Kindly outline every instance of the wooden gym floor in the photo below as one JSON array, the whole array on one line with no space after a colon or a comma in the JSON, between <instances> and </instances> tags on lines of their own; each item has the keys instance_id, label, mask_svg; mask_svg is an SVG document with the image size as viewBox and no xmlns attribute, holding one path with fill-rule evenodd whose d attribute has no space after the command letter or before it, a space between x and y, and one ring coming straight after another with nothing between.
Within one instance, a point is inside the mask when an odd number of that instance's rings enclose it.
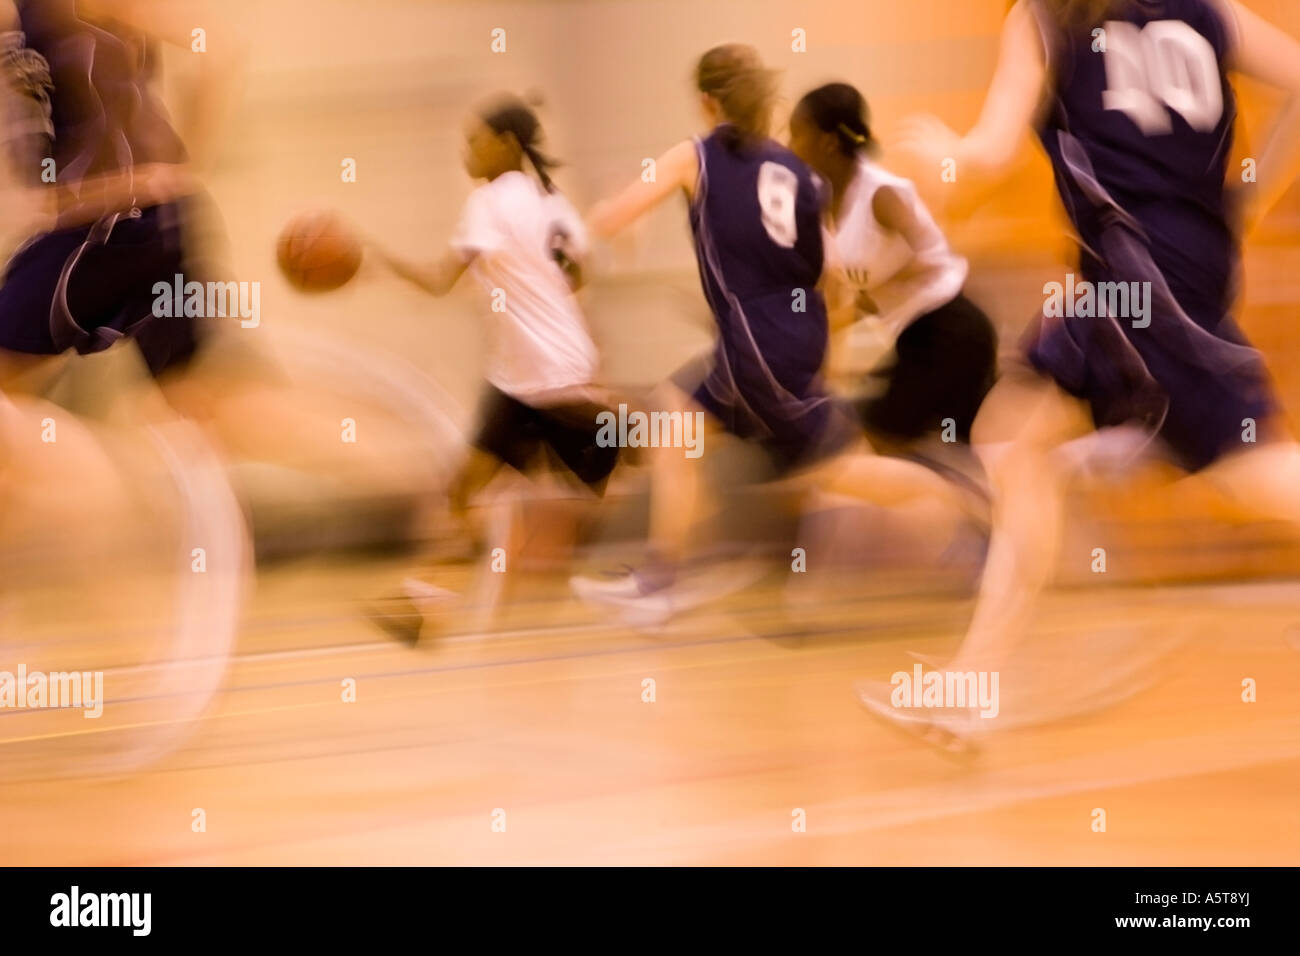
<instances>
[{"instance_id":1,"label":"wooden gym floor","mask_svg":"<svg viewBox=\"0 0 1300 956\"><path fill-rule=\"evenodd\" d=\"M1219 585L1107 593L1061 592L1050 599L1020 675L1003 674L1004 695L1023 678L1053 694L1097 681L1120 684L1121 701L1102 711L993 735L974 758L949 758L872 720L850 693L853 681L912 669L907 652L941 653L953 646L969 607L954 595L887 596L883 583L818 595L788 591L781 574L649 634L621 628L566 597L561 579L522 576L486 633L453 633L411 650L380 635L359 612L363 600L390 588L404 561L351 559L287 564L264 573L219 692L196 717L184 702L151 699L139 668L106 668L106 694L127 699L93 721L65 711L9 713L0 721L0 756L9 768L0 795L4 864L1294 864L1300 844L1293 822L1300 758L1300 612L1285 585ZM171 753L139 770L107 775L82 769L162 728ZM1257 682L1257 702L1241 701L1244 678ZM346 679L356 681L356 703L342 701ZM1105 832L1093 832L1096 809L1105 810ZM646 678L654 680L654 702L642 701ZM802 809L807 830L793 829Z\"/></svg>"}]
</instances>

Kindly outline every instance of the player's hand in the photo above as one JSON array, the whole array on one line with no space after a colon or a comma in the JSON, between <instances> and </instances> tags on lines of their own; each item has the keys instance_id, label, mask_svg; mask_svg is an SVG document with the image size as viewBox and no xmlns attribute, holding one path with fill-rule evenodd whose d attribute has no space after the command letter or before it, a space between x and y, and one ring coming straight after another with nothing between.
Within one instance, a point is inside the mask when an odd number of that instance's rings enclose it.
<instances>
[{"instance_id":1,"label":"player's hand","mask_svg":"<svg viewBox=\"0 0 1300 956\"><path fill-rule=\"evenodd\" d=\"M935 116L928 114L916 114L903 120L899 127L896 140L899 147L910 153L925 167L938 172L946 160L955 160L960 150L961 136Z\"/></svg>"},{"instance_id":2,"label":"player's hand","mask_svg":"<svg viewBox=\"0 0 1300 956\"><path fill-rule=\"evenodd\" d=\"M151 205L171 202L197 192L200 188L200 183L187 164L155 163L136 166L135 175L136 182L144 185L140 192L144 195L137 197L137 202L143 205Z\"/></svg>"},{"instance_id":3,"label":"player's hand","mask_svg":"<svg viewBox=\"0 0 1300 956\"><path fill-rule=\"evenodd\" d=\"M880 314L880 309L878 305L875 301L865 289L859 289L856 293L854 303L856 309L859 315L868 316Z\"/></svg>"}]
</instances>

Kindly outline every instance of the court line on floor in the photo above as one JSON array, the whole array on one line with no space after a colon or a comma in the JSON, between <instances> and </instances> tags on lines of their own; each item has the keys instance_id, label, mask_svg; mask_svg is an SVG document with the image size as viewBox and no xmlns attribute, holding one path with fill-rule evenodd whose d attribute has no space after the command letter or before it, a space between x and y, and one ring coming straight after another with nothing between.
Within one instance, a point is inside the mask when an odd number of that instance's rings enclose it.
<instances>
[{"instance_id":1,"label":"court line on floor","mask_svg":"<svg viewBox=\"0 0 1300 956\"><path fill-rule=\"evenodd\" d=\"M758 641L773 641L838 636L860 629L864 636L887 628L889 640L912 640L929 630L935 622L925 618L903 621L875 619L858 623L836 622L824 628L754 634L748 631L725 637L696 640L661 641L646 632L628 628L612 628L606 624L579 625L577 633L601 633L641 639L642 643L624 647L585 650L561 655L517 657L496 660L360 674L337 675L222 688L224 693L241 693L335 683L343 676L380 680L603 657L612 655ZM194 658L104 669L105 676L181 666L220 663L230 665L271 660L291 660L351 652L365 653L379 649L400 651L404 648L395 641L380 641L232 655L228 658ZM475 643L542 636L557 631L575 632L569 624L478 634L451 636L437 643ZM783 613L784 608L780 605L751 608L732 608L712 615L712 619L733 627L750 617ZM120 699L118 705L165 699L184 694L180 691L170 694L145 695ZM5 709L0 709L0 717L32 713L37 709ZM695 633L703 630L700 618L685 619ZM849 599L843 606L861 604L861 600Z\"/></svg>"},{"instance_id":2,"label":"court line on floor","mask_svg":"<svg viewBox=\"0 0 1300 956\"><path fill-rule=\"evenodd\" d=\"M601 633L628 638L639 638L643 643L627 647L596 649L560 655L521 657L498 660L345 676L370 679L384 679L598 657L642 651L666 650L759 640L770 641L841 635L851 630L878 631L887 626L891 639L908 640L932 626L930 621L884 621L878 619L859 623L840 622L820 630L803 629L766 634L743 633L726 637L666 642L647 632L625 627L613 628L607 624L580 625L578 633ZM176 667L253 662L275 659L301 659L350 651L365 652L381 649L401 652L404 646L390 639L351 645L332 645L283 651L257 652L227 657L193 658L101 669L105 676ZM556 631L575 632L568 624L480 634L454 636L432 643L431 647L457 640L462 643L482 643L498 640L538 637ZM739 619L781 612L781 607L760 607L722 611L707 618L689 618L690 630L697 633L708 628L701 625L713 619L734 627ZM337 682L339 674L324 677L222 688L227 693L277 689ZM183 695L184 690L169 694L146 695L120 699L117 704L136 703ZM0 717L70 709L66 708L28 708L24 709L0 709Z\"/></svg>"},{"instance_id":3,"label":"court line on floor","mask_svg":"<svg viewBox=\"0 0 1300 956\"><path fill-rule=\"evenodd\" d=\"M0 738L0 745L110 733L119 731L249 716L286 710L340 706L336 698L324 700L231 711L214 711L190 717L136 722L107 726L95 725L69 731L59 731L12 738ZM451 690L456 693L582 680L596 680L641 674L644 667L583 675L533 676L520 680L491 682L478 685L460 685ZM566 655L513 661L509 663L540 663L609 656L640 650L663 648L674 649L730 645L755 640L749 635L671 645L620 649L594 654ZM698 661L663 663L654 665L658 671L692 669L748 663L773 659L765 654L743 658L727 657ZM486 669L492 665L472 664L410 672L398 672L387 676L397 676ZM366 703L427 697L427 689L406 693L366 695ZM305 686L326 681L306 681L242 688L224 688L224 694L236 690L280 689L292 686ZM847 648L838 646L801 651L806 655L846 652ZM33 714L47 712L36 709L9 712ZM147 697L131 701L136 703L157 699ZM337 681L338 677L330 677L327 681Z\"/></svg>"}]
</instances>

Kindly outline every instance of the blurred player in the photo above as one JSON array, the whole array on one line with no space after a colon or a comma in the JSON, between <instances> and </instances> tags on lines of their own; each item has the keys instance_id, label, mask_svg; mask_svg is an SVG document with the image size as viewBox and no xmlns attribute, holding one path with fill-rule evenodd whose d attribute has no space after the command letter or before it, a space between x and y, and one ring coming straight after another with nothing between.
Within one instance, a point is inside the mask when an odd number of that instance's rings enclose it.
<instances>
[{"instance_id":1,"label":"blurred player","mask_svg":"<svg viewBox=\"0 0 1300 956\"><path fill-rule=\"evenodd\" d=\"M124 339L132 342L172 408L201 423L224 452L255 461L327 463L331 474L373 475L378 441L340 455L336 417L321 392L291 382L260 342L228 316L197 316L179 300L157 316L155 284L225 280L221 231L198 178L216 153L243 57L235 25L214 4L181 0L0 0L0 64L10 167L21 188L6 200L18 210L35 210L35 233L12 255L0 286L0 393L38 395L48 384L66 352L97 353ZM162 105L157 88L163 43L191 51L195 24L203 24L208 47L194 61L196 74L178 129ZM175 418L170 409L157 407L156 394L146 388L133 395L151 417Z\"/></svg>"},{"instance_id":2,"label":"blurred player","mask_svg":"<svg viewBox=\"0 0 1300 956\"><path fill-rule=\"evenodd\" d=\"M157 38L161 32L189 47L189 25L180 33L174 19L184 5L140 2L80 3L69 0L1 0L0 18L5 34L4 65L14 171L20 182L42 193L53 219L52 228L25 243L9 262L0 291L0 389L13 388L17 379L71 348L83 353L103 350L125 336L134 340L150 372L158 377L189 362L201 335L193 318L155 319L153 281L168 280L193 264L181 239L198 186L188 167L189 156L151 87L158 64Z\"/></svg>"},{"instance_id":3,"label":"blurred player","mask_svg":"<svg viewBox=\"0 0 1300 956\"><path fill-rule=\"evenodd\" d=\"M436 296L444 295L470 270L502 310L493 310L487 378L470 455L453 482L449 495L452 515L462 520L473 497L506 465L522 473L539 463L539 455L549 449L584 486L600 495L618 457L618 446L598 443L599 416L605 409L593 384L599 359L574 292L581 283L580 260L586 249L586 230L581 218L549 178L554 161L541 152L542 129L533 109L516 97L502 96L485 103L465 121L465 172L484 183L469 196L446 253L431 265L414 264L376 246L379 256L400 276ZM413 641L424 623L416 606L403 613L377 616L387 629ZM418 604L451 596L414 579L407 582L408 596Z\"/></svg>"},{"instance_id":4,"label":"blurred player","mask_svg":"<svg viewBox=\"0 0 1300 956\"><path fill-rule=\"evenodd\" d=\"M798 102L789 121L790 149L830 186L826 217L833 239L830 258L849 285L846 319L853 320L864 312L877 314L895 341L896 359L871 375L884 380L884 393L862 402L863 419L878 450L886 446L907 447L926 436L940 436L946 426L952 433L947 440L968 443L976 412L996 377L997 335L987 316L961 293L969 270L965 260L954 254L911 182L889 173L872 158L876 150L862 94L849 84L831 83L810 91ZM836 326L837 303L831 302L831 323Z\"/></svg>"},{"instance_id":5,"label":"blurred player","mask_svg":"<svg viewBox=\"0 0 1300 956\"><path fill-rule=\"evenodd\" d=\"M1300 166L1300 45L1237 3L1208 0L1020 0L1007 15L993 81L978 122L963 138L929 117L913 121L907 140L937 170L945 159L954 161L959 177L993 179L1008 172L1026 128L1036 128L1053 166L1058 190L1080 240L1079 272L1090 283L1148 283L1150 311L1145 319L1121 313L1079 318L1043 315L1027 340L1026 362L1004 375L988 397L974 429L995 489L994 532L975 615L950 671L997 670L1023 635L1038 594L1048 582L1059 553L1065 479L1080 450L1111 462L1133 457L1148 442L1187 471L1201 474L1255 514L1300 522L1300 451L1285 433L1264 363L1230 317L1241 235L1225 180L1236 112L1227 70L1234 69L1286 92L1287 99L1258 156L1260 183L1244 194L1241 221L1252 224L1284 193ZM889 686L862 685L859 694L872 712L941 739L960 738L990 726L964 707L935 715L891 706ZM1085 445L1064 444L1091 429L1099 430ZM1258 444L1245 437L1258 425Z\"/></svg>"},{"instance_id":6,"label":"blurred player","mask_svg":"<svg viewBox=\"0 0 1300 956\"><path fill-rule=\"evenodd\" d=\"M353 469L364 456L340 455L336 416L319 411L320 398L288 383L228 317L195 315L179 300L160 310L155 285L221 280L197 171L212 158L240 59L236 32L216 5L181 0L0 0L0 93L11 176L20 186L5 198L9 209L34 211L33 233L8 261L0 289L0 515L34 489L83 477L80 499L111 501L122 470L79 422L41 399L68 352L98 353L125 339L139 352L152 384L96 396L101 410L121 398L133 402L183 505L184 536L205 543L206 574L194 575L188 555L182 563L169 553L161 570L172 575L169 596L174 602L171 655L211 662L186 673L206 688L180 698L201 709L224 669L226 642L234 639L247 556L247 522L212 444L225 453L278 462L318 444L322 458ZM195 26L202 23L209 46L196 63L182 134L164 110L157 91L163 43L191 51ZM50 475L54 455L19 454L46 418L59 421L59 449L86 462L76 475ZM102 521L70 538L67 550L74 554L110 524L107 507ZM117 543L118 569L138 555ZM201 434L176 415L205 425ZM10 545L8 522L0 548ZM115 589L131 590L123 577Z\"/></svg>"},{"instance_id":7,"label":"blurred player","mask_svg":"<svg viewBox=\"0 0 1300 956\"><path fill-rule=\"evenodd\" d=\"M858 495L883 505L932 494L947 495L946 483L917 465L873 456L836 456L860 442L860 430L824 387L822 376L829 334L826 306L818 286L823 271L822 194L815 177L796 155L767 136L776 80L751 47L731 43L706 52L696 66L696 87L708 134L679 143L656 160L654 182L639 180L589 214L594 233L607 239L675 194L687 198L701 281L718 330L711 358L683 369L661 391L660 406L684 414L704 413L714 435L718 429L762 445L780 476L793 476L820 489ZM697 524L706 490L696 462L674 448L660 448L654 459L650 542L646 563L631 573L616 579L574 578L573 588L585 600L619 609L636 622L655 623L690 602L676 581L692 527Z\"/></svg>"},{"instance_id":8,"label":"blurred player","mask_svg":"<svg viewBox=\"0 0 1300 956\"><path fill-rule=\"evenodd\" d=\"M165 388L193 360L203 334L198 320L176 307L166 319L154 315L156 281L171 283L177 274L207 272L206 247L190 242L200 190L186 149L154 92L161 41L190 45L190 32L202 9L186 3L133 0L109 3L66 0L0 0L0 87L10 172L20 187L5 198L10 209L26 209L37 230L8 261L0 289L0 397L0 457L0 503L7 491L39 484L44 461L17 456L20 436L46 413L37 397L50 383L64 352L97 353L124 338L133 340L150 374ZM198 144L207 145L223 94L229 57L216 51L202 62L193 105L200 122L190 130ZM195 519L236 525L242 534L242 518L227 487ZM198 450L178 470L208 465L211 456ZM244 557L233 552L221 558L235 563ZM193 448L192 436L180 435L180 443ZM87 442L86 455L103 455ZM218 22L210 21L216 39Z\"/></svg>"},{"instance_id":9,"label":"blurred player","mask_svg":"<svg viewBox=\"0 0 1300 956\"><path fill-rule=\"evenodd\" d=\"M96 757L119 771L166 750L177 737L159 730L172 719L174 728L203 710L222 678L240 612L248 553L245 519L223 467L200 433L154 401L143 406L154 425L147 433L159 468L164 466L175 496L155 501L154 521L174 524L187 541L204 542L204 574L198 575L170 549L158 558L163 579L137 577L143 555L120 541L102 541L124 499L118 483L134 476L133 494L140 494L141 475L114 463L88 427L40 400L66 352L101 352L124 338L133 340L151 377L166 389L192 362L205 335L198 319L174 307L166 318L155 315L155 282L171 283L177 274L210 277L206 246L192 242L200 191L188 153L154 91L162 41L190 47L194 23L208 24L216 48L200 65L193 106L193 142L202 148L219 113L229 61L212 8L155 0L0 0L0 92L10 172L20 187L5 198L8 210L25 210L35 232L9 260L0 287L0 514L37 499L42 488L74 488L69 512L83 499L99 503L99 514L68 532L64 550L75 561L79 550L96 555L114 592L130 594L137 588L152 607L170 607L167 635L171 660L203 661L200 666L162 667L146 692L162 703L155 720L120 738L124 752L105 747ZM59 422L59 454L31 454L29 437L39 421ZM65 576L71 561L61 561L58 573L45 578L75 588ZM5 522L1 549L13 544L14 522ZM55 471L58 462L73 466L73 473ZM17 637L1 621L0 637ZM103 407L118 395L103 395Z\"/></svg>"}]
</instances>

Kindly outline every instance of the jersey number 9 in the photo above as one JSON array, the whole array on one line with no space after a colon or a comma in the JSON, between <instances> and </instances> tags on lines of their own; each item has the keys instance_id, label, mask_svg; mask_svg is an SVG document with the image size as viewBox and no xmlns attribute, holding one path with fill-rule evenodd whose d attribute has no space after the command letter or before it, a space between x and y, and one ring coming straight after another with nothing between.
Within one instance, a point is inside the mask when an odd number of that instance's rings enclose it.
<instances>
[{"instance_id":1,"label":"jersey number 9","mask_svg":"<svg viewBox=\"0 0 1300 956\"><path fill-rule=\"evenodd\" d=\"M770 161L760 165L757 180L757 193L763 225L769 237L778 245L784 248L792 248L797 240L796 201L798 186L798 175L786 166Z\"/></svg>"}]
</instances>

